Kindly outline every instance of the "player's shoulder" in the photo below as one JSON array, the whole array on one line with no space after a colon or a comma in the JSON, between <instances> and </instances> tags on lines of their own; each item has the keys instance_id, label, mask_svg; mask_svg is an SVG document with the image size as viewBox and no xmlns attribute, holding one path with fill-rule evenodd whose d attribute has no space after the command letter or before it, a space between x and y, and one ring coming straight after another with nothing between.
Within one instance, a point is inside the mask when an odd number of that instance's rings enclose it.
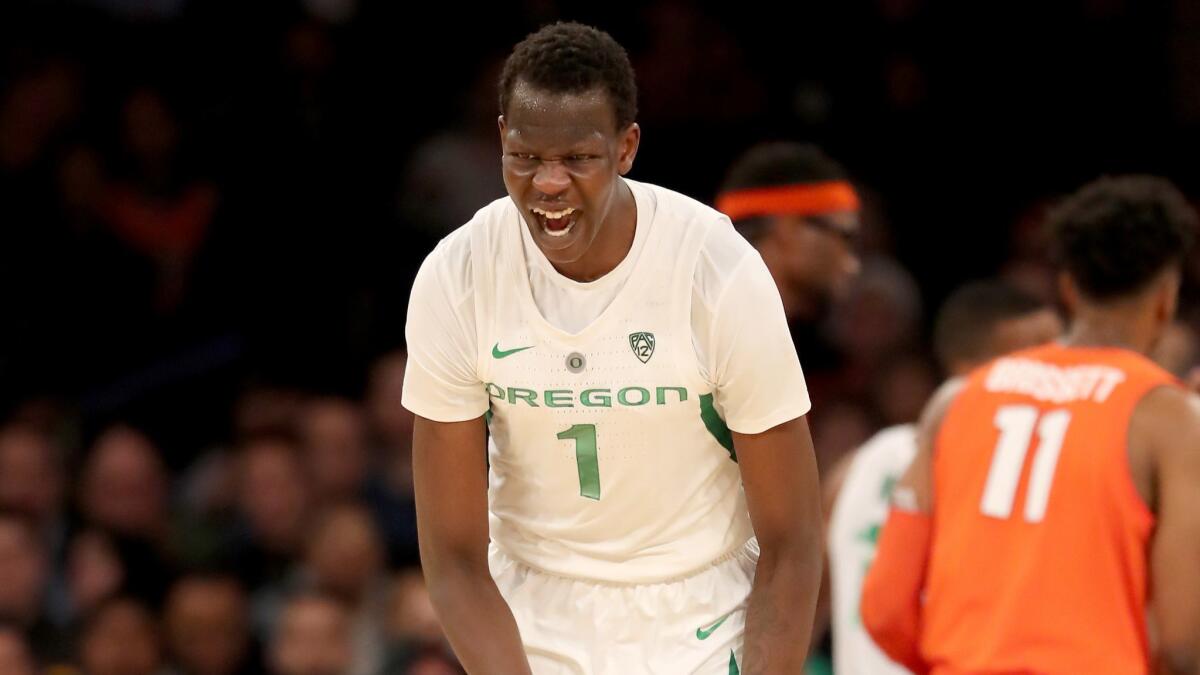
<instances>
[{"instance_id":1,"label":"player's shoulder","mask_svg":"<svg viewBox=\"0 0 1200 675\"><path fill-rule=\"evenodd\" d=\"M1192 480L1200 463L1200 396L1178 385L1162 385L1154 388L1139 400L1130 418L1127 436L1130 474L1145 504L1157 513L1158 507L1156 495L1159 480Z\"/></svg>"},{"instance_id":2,"label":"player's shoulder","mask_svg":"<svg viewBox=\"0 0 1200 675\"><path fill-rule=\"evenodd\" d=\"M459 298L473 290L474 282L474 266L479 263L475 258L487 256L487 251L496 251L506 222L510 222L516 211L511 199L506 196L490 203L477 211L469 221L451 232L439 241L425 259L418 274L418 285L423 286L423 281L436 286L451 299Z\"/></svg>"},{"instance_id":3,"label":"player's shoulder","mask_svg":"<svg viewBox=\"0 0 1200 675\"><path fill-rule=\"evenodd\" d=\"M642 200L652 205L655 213L654 218L656 227L661 224L679 236L700 236L706 247L722 244L737 246L736 238L748 250L749 244L736 233L727 217L712 207L698 200L676 191L658 185L625 179L633 191L641 194Z\"/></svg>"},{"instance_id":4,"label":"player's shoulder","mask_svg":"<svg viewBox=\"0 0 1200 675\"><path fill-rule=\"evenodd\" d=\"M1200 436L1200 395L1174 383L1166 383L1150 390L1137 402L1131 421L1131 436L1136 437L1143 436L1160 437L1164 440L1172 440L1186 434L1190 434Z\"/></svg>"},{"instance_id":5,"label":"player's shoulder","mask_svg":"<svg viewBox=\"0 0 1200 675\"><path fill-rule=\"evenodd\" d=\"M918 445L924 438L927 442L931 442L938 437L944 421L954 407L962 402L964 391L974 384L974 375L952 377L941 384L926 404L917 423L917 433Z\"/></svg>"},{"instance_id":6,"label":"player's shoulder","mask_svg":"<svg viewBox=\"0 0 1200 675\"><path fill-rule=\"evenodd\" d=\"M661 185L629 179L625 179L632 189L643 191L651 195L656 205L662 214L683 218L698 216L720 215L716 210L704 203L683 193Z\"/></svg>"},{"instance_id":7,"label":"player's shoulder","mask_svg":"<svg viewBox=\"0 0 1200 675\"><path fill-rule=\"evenodd\" d=\"M686 195L660 186L629 181L634 190L641 190L653 200L656 209L655 227L662 227L673 237L680 240L691 239L698 243L693 279L696 293L704 304L713 307L734 279L741 266L752 260L762 261L757 252L749 242L737 232L728 218L712 207ZM668 246L666 250L679 250L678 246Z\"/></svg>"}]
</instances>

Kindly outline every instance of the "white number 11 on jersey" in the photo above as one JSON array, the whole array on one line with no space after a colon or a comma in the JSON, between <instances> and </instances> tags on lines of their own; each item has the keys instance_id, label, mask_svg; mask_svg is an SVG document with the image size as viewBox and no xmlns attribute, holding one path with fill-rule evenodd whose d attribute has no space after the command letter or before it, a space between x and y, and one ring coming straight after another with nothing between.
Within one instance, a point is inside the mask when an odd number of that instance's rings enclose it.
<instances>
[{"instance_id":1,"label":"white number 11 on jersey","mask_svg":"<svg viewBox=\"0 0 1200 675\"><path fill-rule=\"evenodd\" d=\"M1025 501L1024 517L1027 522L1035 523L1042 521L1046 510L1056 465L1071 418L1071 412L1062 409L1050 411L1039 417L1039 409L1026 405L1001 406L996 412L994 423L1000 434L992 459L980 506L985 515L1005 520L1011 515L1016 492L1025 460L1036 427L1039 443L1035 451Z\"/></svg>"}]
</instances>

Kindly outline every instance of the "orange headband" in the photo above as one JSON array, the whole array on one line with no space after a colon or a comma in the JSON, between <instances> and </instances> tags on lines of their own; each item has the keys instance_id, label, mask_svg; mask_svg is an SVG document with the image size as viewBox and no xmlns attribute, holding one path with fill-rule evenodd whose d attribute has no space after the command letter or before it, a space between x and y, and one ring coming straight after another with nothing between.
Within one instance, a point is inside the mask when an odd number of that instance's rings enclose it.
<instances>
[{"instance_id":1,"label":"orange headband","mask_svg":"<svg viewBox=\"0 0 1200 675\"><path fill-rule=\"evenodd\" d=\"M861 204L852 186L847 181L828 181L819 183L798 184L730 191L719 195L715 207L734 221L749 217L786 214L805 215L816 215L831 212L857 210Z\"/></svg>"}]
</instances>

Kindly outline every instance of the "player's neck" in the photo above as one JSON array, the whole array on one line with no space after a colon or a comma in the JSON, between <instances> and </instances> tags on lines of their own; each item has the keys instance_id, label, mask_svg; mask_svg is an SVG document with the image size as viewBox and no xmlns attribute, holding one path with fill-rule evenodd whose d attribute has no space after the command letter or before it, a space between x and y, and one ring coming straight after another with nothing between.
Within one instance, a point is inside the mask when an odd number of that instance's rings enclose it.
<instances>
[{"instance_id":1,"label":"player's neck","mask_svg":"<svg viewBox=\"0 0 1200 675\"><path fill-rule=\"evenodd\" d=\"M624 260L631 250L635 236L637 224L637 208L633 194L627 183L620 181L616 201L587 253L580 259L570 263L554 264L555 269L562 275L579 282L588 282L596 280L612 271Z\"/></svg>"},{"instance_id":2,"label":"player's neck","mask_svg":"<svg viewBox=\"0 0 1200 675\"><path fill-rule=\"evenodd\" d=\"M1127 349L1144 354L1150 351L1154 341L1154 332L1144 317L1132 315L1128 312L1123 311L1079 309L1063 341L1064 345L1076 347L1114 347Z\"/></svg>"}]
</instances>

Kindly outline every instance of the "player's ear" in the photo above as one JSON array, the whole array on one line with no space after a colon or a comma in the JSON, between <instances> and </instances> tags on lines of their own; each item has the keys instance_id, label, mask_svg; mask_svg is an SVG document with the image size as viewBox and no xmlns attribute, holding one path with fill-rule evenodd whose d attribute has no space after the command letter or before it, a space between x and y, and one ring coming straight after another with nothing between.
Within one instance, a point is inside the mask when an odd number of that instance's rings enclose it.
<instances>
[{"instance_id":1,"label":"player's ear","mask_svg":"<svg viewBox=\"0 0 1200 675\"><path fill-rule=\"evenodd\" d=\"M502 140L506 130L506 123L505 116L502 114L498 116L497 120L499 132Z\"/></svg>"},{"instance_id":2,"label":"player's ear","mask_svg":"<svg viewBox=\"0 0 1200 675\"><path fill-rule=\"evenodd\" d=\"M1068 315L1071 316L1075 314L1079 299L1078 289L1074 281L1066 271L1061 271L1058 275L1058 288L1060 297Z\"/></svg>"},{"instance_id":3,"label":"player's ear","mask_svg":"<svg viewBox=\"0 0 1200 675\"><path fill-rule=\"evenodd\" d=\"M621 132L618 144L618 154L617 161L618 173L623 176L627 174L631 169L640 144L640 127L636 122L630 124L625 130Z\"/></svg>"}]
</instances>

